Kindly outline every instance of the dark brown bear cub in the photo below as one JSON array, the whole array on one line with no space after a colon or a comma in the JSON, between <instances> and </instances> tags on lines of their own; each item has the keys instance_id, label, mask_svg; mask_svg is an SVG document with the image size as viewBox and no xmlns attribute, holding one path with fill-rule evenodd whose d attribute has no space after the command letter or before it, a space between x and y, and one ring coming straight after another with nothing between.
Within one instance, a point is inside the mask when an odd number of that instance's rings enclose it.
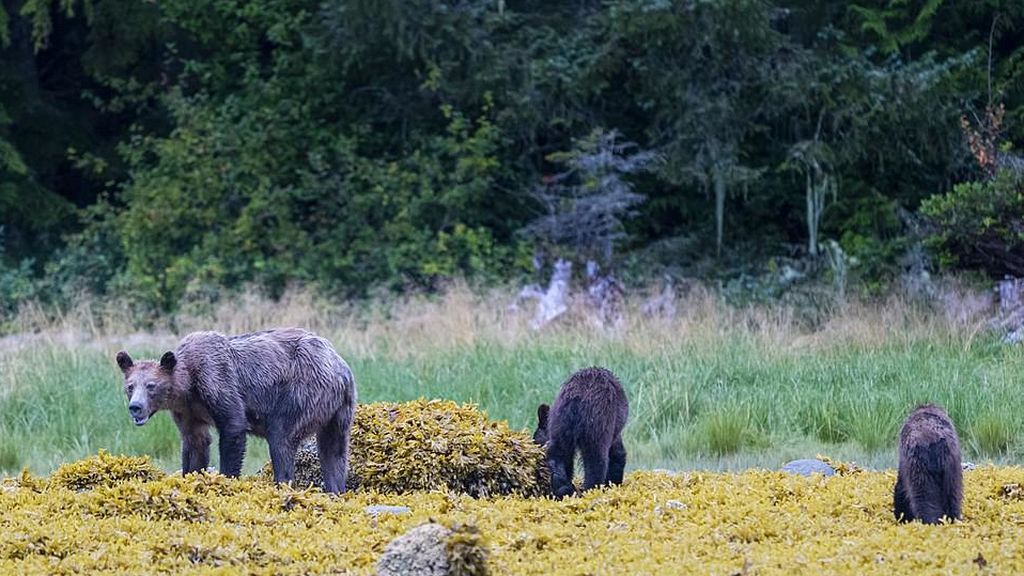
<instances>
[{"instance_id":1,"label":"dark brown bear cub","mask_svg":"<svg viewBox=\"0 0 1024 576\"><path fill-rule=\"evenodd\" d=\"M927 524L937 524L943 516L956 521L961 517L963 474L958 437L954 425L942 408L929 404L917 407L907 418L900 433L898 474L894 490L894 514L897 520L904 522L919 520Z\"/></svg>"},{"instance_id":2,"label":"dark brown bear cub","mask_svg":"<svg viewBox=\"0 0 1024 576\"><path fill-rule=\"evenodd\" d=\"M210 427L216 427L219 438L220 472L237 478L241 471L248 432L267 439L276 482L290 482L294 476L294 461L299 442L315 432L326 491L343 493L346 488L350 431L357 399L355 382L350 368L327 340L300 329L280 329L228 337L214 332L195 332L185 337L174 352L166 352L159 361L135 361L123 350L115 358L124 375L124 390L129 400L129 411L135 424L141 426L158 410L169 410L182 438L182 473L204 470L209 464Z\"/></svg>"},{"instance_id":3,"label":"dark brown bear cub","mask_svg":"<svg viewBox=\"0 0 1024 576\"><path fill-rule=\"evenodd\" d=\"M626 454L621 435L628 416L628 402L620 382L608 369L594 367L577 371L563 384L552 406L542 405L538 408L538 427L533 437L538 444L547 445L547 462L550 469L553 494L559 498L573 494L575 489L572 483L575 453L578 449L582 454L584 469L583 491L599 485L622 483Z\"/></svg>"}]
</instances>

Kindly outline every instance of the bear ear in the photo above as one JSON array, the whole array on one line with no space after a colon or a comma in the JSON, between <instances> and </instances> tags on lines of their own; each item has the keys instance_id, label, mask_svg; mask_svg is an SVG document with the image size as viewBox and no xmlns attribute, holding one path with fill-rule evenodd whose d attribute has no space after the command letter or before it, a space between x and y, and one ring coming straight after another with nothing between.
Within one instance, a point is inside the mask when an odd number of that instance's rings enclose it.
<instances>
[{"instance_id":1,"label":"bear ear","mask_svg":"<svg viewBox=\"0 0 1024 576\"><path fill-rule=\"evenodd\" d=\"M541 404L538 408L537 414L538 418L538 428L545 428L547 427L550 408L547 404Z\"/></svg>"},{"instance_id":2,"label":"bear ear","mask_svg":"<svg viewBox=\"0 0 1024 576\"><path fill-rule=\"evenodd\" d=\"M134 365L133 361L127 352L122 350L117 353L116 358L117 363L123 373L126 374Z\"/></svg>"},{"instance_id":3,"label":"bear ear","mask_svg":"<svg viewBox=\"0 0 1024 576\"><path fill-rule=\"evenodd\" d=\"M173 372L177 362L177 360L173 352L168 351L161 357L160 362L160 368L168 373Z\"/></svg>"}]
</instances>

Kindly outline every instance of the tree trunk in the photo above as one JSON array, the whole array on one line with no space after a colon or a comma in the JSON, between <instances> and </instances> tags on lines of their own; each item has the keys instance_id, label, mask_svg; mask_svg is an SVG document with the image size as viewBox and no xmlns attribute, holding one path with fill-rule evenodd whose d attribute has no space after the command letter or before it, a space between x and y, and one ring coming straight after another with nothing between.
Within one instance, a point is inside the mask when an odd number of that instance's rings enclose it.
<instances>
[{"instance_id":1,"label":"tree trunk","mask_svg":"<svg viewBox=\"0 0 1024 576\"><path fill-rule=\"evenodd\" d=\"M820 253L820 243L819 232L821 219L824 209L827 195L832 188L833 182L829 174L825 172L817 164L811 164L806 173L806 190L808 238L808 248L810 256L815 257Z\"/></svg>"},{"instance_id":2,"label":"tree trunk","mask_svg":"<svg viewBox=\"0 0 1024 576\"><path fill-rule=\"evenodd\" d=\"M818 253L816 214L815 192L812 173L812 169L809 168L806 174L806 196L807 210L806 214L808 230L809 253L812 257L816 257Z\"/></svg>"},{"instance_id":3,"label":"tree trunk","mask_svg":"<svg viewBox=\"0 0 1024 576\"><path fill-rule=\"evenodd\" d=\"M572 273L572 262L559 258L555 263L553 272L547 289L539 299L538 307L531 325L533 329L538 330L566 312L568 309L571 277Z\"/></svg>"}]
</instances>

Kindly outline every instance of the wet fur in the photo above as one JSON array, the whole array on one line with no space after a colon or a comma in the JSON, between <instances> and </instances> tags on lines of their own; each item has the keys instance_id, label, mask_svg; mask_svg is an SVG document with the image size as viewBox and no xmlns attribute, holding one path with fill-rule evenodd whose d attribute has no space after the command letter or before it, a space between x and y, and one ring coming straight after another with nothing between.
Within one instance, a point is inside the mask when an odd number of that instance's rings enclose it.
<instances>
[{"instance_id":1,"label":"wet fur","mask_svg":"<svg viewBox=\"0 0 1024 576\"><path fill-rule=\"evenodd\" d=\"M174 352L165 354L160 363L149 361L134 363L125 352L118 353L118 363L125 375L126 391L135 386L156 382L148 396L154 411L168 409L183 438L181 455L183 474L205 469L209 464L210 426L218 430L221 473L236 477L240 475L248 433L267 438L276 482L290 482L294 476L294 461L298 444L306 437L316 434L325 487L328 492L344 492L346 488L350 434L357 398L354 378L349 367L328 341L304 330L279 329L227 337L217 332L196 332L185 337Z\"/></svg>"},{"instance_id":2,"label":"wet fur","mask_svg":"<svg viewBox=\"0 0 1024 576\"><path fill-rule=\"evenodd\" d=\"M932 405L918 406L908 417L901 430L899 444L899 464L896 483L894 489L894 514L897 520L904 522L919 520L927 524L936 524L943 516L955 520L961 519L963 482L963 474L959 441L954 425L946 413L939 407Z\"/></svg>"},{"instance_id":3,"label":"wet fur","mask_svg":"<svg viewBox=\"0 0 1024 576\"><path fill-rule=\"evenodd\" d=\"M628 418L628 401L620 382L611 372L604 368L594 367L577 371L563 384L552 406L541 405L538 410L538 427L534 435L535 442L547 446L547 462L551 471L553 495L560 498L575 493L572 482L576 450L582 453L584 469L583 491L604 484L621 484L627 455L620 435Z\"/></svg>"}]
</instances>

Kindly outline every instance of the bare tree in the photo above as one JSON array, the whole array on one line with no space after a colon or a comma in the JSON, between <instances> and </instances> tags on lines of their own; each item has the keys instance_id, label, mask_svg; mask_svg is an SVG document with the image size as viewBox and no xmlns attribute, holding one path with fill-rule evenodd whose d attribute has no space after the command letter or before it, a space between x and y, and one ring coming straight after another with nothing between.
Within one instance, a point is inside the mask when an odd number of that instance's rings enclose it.
<instances>
[{"instance_id":1,"label":"bare tree","mask_svg":"<svg viewBox=\"0 0 1024 576\"><path fill-rule=\"evenodd\" d=\"M656 158L654 152L639 150L635 143L619 141L619 132L597 129L578 143L571 152L552 155L550 159L565 165L566 170L545 179L545 183L534 191L534 195L545 209L546 213L529 223L524 231L529 235L573 252L582 260L597 260L607 266L611 262L615 246L626 237L623 221L635 214L634 208L644 200L644 196L633 191L633 185L627 180L626 176L646 169Z\"/></svg>"}]
</instances>

